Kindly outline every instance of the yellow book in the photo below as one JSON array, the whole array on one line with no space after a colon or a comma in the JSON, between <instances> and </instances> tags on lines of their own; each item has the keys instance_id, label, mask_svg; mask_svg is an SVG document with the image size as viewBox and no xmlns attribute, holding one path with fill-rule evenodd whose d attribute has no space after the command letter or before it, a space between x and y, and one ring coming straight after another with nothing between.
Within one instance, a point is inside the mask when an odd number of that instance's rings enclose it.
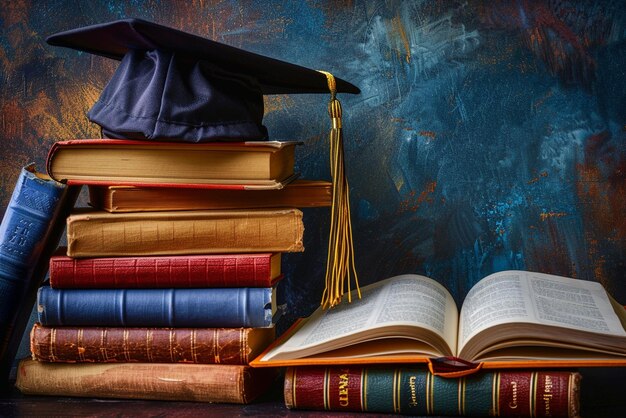
<instances>
[{"instance_id":1,"label":"yellow book","mask_svg":"<svg viewBox=\"0 0 626 418\"><path fill-rule=\"evenodd\" d=\"M302 212L297 209L258 209L256 210L221 210L114 213L90 210L76 211L67 218L67 255L76 258L87 257L162 255L238 253L257 252L304 252Z\"/></svg>"},{"instance_id":2,"label":"yellow book","mask_svg":"<svg viewBox=\"0 0 626 418\"><path fill-rule=\"evenodd\" d=\"M232 187L269 189L282 187L294 178L294 150L298 142L290 141L222 142L193 143L99 139L85 139L56 142L50 150L47 160L47 169L50 176L57 181L72 184L117 184L190 187L209 187L218 185Z\"/></svg>"}]
</instances>

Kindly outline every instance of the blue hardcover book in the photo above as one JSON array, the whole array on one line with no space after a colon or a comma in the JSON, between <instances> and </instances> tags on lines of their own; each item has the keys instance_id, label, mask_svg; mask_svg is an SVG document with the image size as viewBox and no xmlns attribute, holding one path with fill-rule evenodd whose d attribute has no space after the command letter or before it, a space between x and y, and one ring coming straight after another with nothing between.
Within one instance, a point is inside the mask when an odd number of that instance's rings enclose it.
<instances>
[{"instance_id":1,"label":"blue hardcover book","mask_svg":"<svg viewBox=\"0 0 626 418\"><path fill-rule=\"evenodd\" d=\"M272 326L277 307L274 288L201 288L187 289L181 288L159 289L56 289L43 285L38 291L38 318L40 323L47 326L95 326L118 327L250 327L255 328Z\"/></svg>"},{"instance_id":2,"label":"blue hardcover book","mask_svg":"<svg viewBox=\"0 0 626 418\"><path fill-rule=\"evenodd\" d=\"M64 230L65 218L71 209L81 188L69 188L36 171L34 164L30 164L22 169L0 225L0 381L4 383L25 329L35 300L36 290L44 278L47 271L48 259L58 244Z\"/></svg>"}]
</instances>

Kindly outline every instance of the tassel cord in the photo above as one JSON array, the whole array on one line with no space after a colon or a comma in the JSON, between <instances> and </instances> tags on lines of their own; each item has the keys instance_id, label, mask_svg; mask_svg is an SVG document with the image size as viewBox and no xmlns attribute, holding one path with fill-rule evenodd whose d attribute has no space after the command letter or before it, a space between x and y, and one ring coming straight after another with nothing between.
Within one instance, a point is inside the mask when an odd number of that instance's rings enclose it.
<instances>
[{"instance_id":1,"label":"tassel cord","mask_svg":"<svg viewBox=\"0 0 626 418\"><path fill-rule=\"evenodd\" d=\"M329 136L330 148L330 169L333 182L333 195L331 211L331 221L329 237L325 284L325 288L322 298L321 304L323 308L333 307L340 303L344 293L348 293L347 299L351 303L351 279L354 278L358 297L361 297L355 263L354 252L353 234L350 216L349 187L345 170L345 165L341 122L342 114L341 104L336 97L336 89L335 80L331 73L321 72L326 75L331 96L328 107L328 111L332 124Z\"/></svg>"}]
</instances>

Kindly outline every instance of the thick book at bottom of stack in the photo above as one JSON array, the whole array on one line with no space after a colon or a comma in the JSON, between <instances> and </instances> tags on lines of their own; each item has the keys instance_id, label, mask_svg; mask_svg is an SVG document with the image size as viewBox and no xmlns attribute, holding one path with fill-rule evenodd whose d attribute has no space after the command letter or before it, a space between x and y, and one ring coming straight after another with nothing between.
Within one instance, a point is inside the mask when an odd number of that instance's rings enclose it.
<instances>
[{"instance_id":1,"label":"thick book at bottom of stack","mask_svg":"<svg viewBox=\"0 0 626 418\"><path fill-rule=\"evenodd\" d=\"M20 362L16 385L23 394L137 399L215 402L236 403L248 403L260 395L268 387L259 382L270 382L277 373L273 370L254 369L246 365L204 364L122 363L66 364L48 363L26 359Z\"/></svg>"},{"instance_id":2,"label":"thick book at bottom of stack","mask_svg":"<svg viewBox=\"0 0 626 418\"><path fill-rule=\"evenodd\" d=\"M352 412L361 411L415 415L478 416L579 417L580 374L573 372L553 370L537 371L511 370L483 371L459 378L446 378L434 375L425 368L384 366L385 367L363 366L310 367L303 366L287 368L284 384L285 405L289 408Z\"/></svg>"}]
</instances>

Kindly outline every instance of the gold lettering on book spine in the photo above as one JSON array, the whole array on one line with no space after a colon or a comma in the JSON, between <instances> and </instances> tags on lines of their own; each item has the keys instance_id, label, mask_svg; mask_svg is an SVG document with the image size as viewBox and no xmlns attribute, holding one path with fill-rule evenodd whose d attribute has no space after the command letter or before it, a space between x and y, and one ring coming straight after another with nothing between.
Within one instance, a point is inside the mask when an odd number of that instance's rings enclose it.
<instances>
[{"instance_id":1,"label":"gold lettering on book spine","mask_svg":"<svg viewBox=\"0 0 626 418\"><path fill-rule=\"evenodd\" d=\"M345 372L339 375L339 382L338 395L339 403L341 407L349 407L349 375L347 371L343 371Z\"/></svg>"},{"instance_id":2,"label":"gold lettering on book spine","mask_svg":"<svg viewBox=\"0 0 626 418\"><path fill-rule=\"evenodd\" d=\"M417 401L416 380L416 376L410 376L409 379L410 398L411 398L409 405L414 407L417 406Z\"/></svg>"},{"instance_id":3,"label":"gold lettering on book spine","mask_svg":"<svg viewBox=\"0 0 626 418\"><path fill-rule=\"evenodd\" d=\"M517 409L518 405L518 384L515 380L510 383L511 389L511 399L508 404L509 409Z\"/></svg>"},{"instance_id":4,"label":"gold lettering on book spine","mask_svg":"<svg viewBox=\"0 0 626 418\"><path fill-rule=\"evenodd\" d=\"M544 381L544 391L543 395L544 407L544 416L551 416L551 401L553 397L552 391L553 387L552 377L550 375L546 375Z\"/></svg>"}]
</instances>

